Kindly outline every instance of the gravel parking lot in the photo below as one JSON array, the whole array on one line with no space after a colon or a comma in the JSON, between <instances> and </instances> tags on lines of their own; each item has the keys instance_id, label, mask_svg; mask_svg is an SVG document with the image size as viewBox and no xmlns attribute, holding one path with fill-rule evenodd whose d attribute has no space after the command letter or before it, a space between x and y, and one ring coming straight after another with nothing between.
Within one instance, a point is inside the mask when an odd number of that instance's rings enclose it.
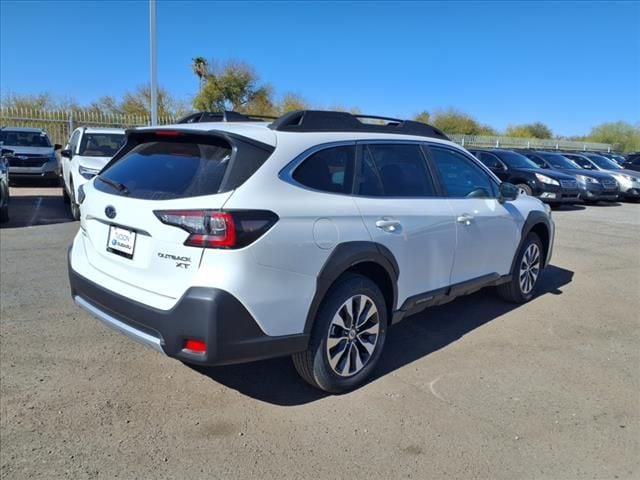
<instances>
[{"instance_id":1,"label":"gravel parking lot","mask_svg":"<svg viewBox=\"0 0 640 480\"><path fill-rule=\"evenodd\" d=\"M539 297L521 308L503 303L487 290L410 318L392 329L375 379L359 390L343 396L326 396L301 382L287 358L251 364L198 370L161 356L108 329L73 305L67 284L66 249L79 226L71 221L57 189L14 188L10 223L1 229L0 394L0 477L5 478L334 478L640 479L640 204L589 206L554 211L557 227L553 264L545 273Z\"/></svg>"}]
</instances>

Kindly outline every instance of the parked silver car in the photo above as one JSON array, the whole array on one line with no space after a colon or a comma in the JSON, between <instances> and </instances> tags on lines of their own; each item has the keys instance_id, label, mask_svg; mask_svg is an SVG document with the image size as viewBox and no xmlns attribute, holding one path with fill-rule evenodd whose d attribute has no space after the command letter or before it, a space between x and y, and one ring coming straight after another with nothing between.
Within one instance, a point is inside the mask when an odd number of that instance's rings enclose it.
<instances>
[{"instance_id":1,"label":"parked silver car","mask_svg":"<svg viewBox=\"0 0 640 480\"><path fill-rule=\"evenodd\" d=\"M563 153L564 156L572 160L586 170L590 170L601 171L614 177L619 186L620 192L620 198L633 200L640 199L640 172L631 170L625 169L616 162L602 155L586 152L579 153Z\"/></svg>"},{"instance_id":2,"label":"parked silver car","mask_svg":"<svg viewBox=\"0 0 640 480\"><path fill-rule=\"evenodd\" d=\"M56 151L62 148L59 144L52 145L46 132L42 129L19 127L2 127L0 131L0 143L3 149L12 150L12 154L6 156L9 163L9 170L13 179L28 179L47 180L58 185L60 176L60 166Z\"/></svg>"}]
</instances>

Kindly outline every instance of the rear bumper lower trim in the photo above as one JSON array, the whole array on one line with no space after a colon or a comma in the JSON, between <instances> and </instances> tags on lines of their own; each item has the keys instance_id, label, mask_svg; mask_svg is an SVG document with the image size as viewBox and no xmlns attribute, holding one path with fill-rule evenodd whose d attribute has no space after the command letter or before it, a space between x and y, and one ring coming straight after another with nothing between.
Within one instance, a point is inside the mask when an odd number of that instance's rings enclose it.
<instances>
[{"instance_id":1,"label":"rear bumper lower trim","mask_svg":"<svg viewBox=\"0 0 640 480\"><path fill-rule=\"evenodd\" d=\"M73 299L76 304L111 328L121 333L138 342L148 346L161 353L165 353L162 347L162 341L158 338L137 329L119 320L94 306L76 294Z\"/></svg>"}]
</instances>

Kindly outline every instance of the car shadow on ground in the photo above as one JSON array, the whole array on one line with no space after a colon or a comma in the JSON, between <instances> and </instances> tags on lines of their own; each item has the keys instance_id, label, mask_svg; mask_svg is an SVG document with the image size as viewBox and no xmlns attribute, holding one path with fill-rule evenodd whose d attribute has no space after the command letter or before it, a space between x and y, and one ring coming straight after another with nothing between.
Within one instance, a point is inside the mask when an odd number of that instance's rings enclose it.
<instances>
[{"instance_id":1,"label":"car shadow on ground","mask_svg":"<svg viewBox=\"0 0 640 480\"><path fill-rule=\"evenodd\" d=\"M370 381L377 379L453 343L469 332L519 307L499 299L490 288L468 296L460 298L446 305L431 308L409 318L390 328L382 357ZM309 386L297 375L290 358L287 357L245 364L219 367L190 367L215 381L250 397L269 403L282 406L293 406L309 403L320 399L328 395ZM556 295L562 294L562 288L573 280L573 272L553 265L545 269L539 289L538 297L549 294Z\"/></svg>"},{"instance_id":2,"label":"car shadow on ground","mask_svg":"<svg viewBox=\"0 0 640 480\"><path fill-rule=\"evenodd\" d=\"M12 188L12 194L9 205L9 221L5 223L0 224L0 228L16 228L72 222L68 204L65 204L58 190L57 194L45 195L15 195Z\"/></svg>"},{"instance_id":3,"label":"car shadow on ground","mask_svg":"<svg viewBox=\"0 0 640 480\"><path fill-rule=\"evenodd\" d=\"M564 205L560 205L552 207L553 211L575 211L584 210L587 208L582 204L568 204Z\"/></svg>"},{"instance_id":4,"label":"car shadow on ground","mask_svg":"<svg viewBox=\"0 0 640 480\"><path fill-rule=\"evenodd\" d=\"M589 204L589 206L596 207L616 207L621 206L621 203L618 201L614 202L600 202Z\"/></svg>"}]
</instances>

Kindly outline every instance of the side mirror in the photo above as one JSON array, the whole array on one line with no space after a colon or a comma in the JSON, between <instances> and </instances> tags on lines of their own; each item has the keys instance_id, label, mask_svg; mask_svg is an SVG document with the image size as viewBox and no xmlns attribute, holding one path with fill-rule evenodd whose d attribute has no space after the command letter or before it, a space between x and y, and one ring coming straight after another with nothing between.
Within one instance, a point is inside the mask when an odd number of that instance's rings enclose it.
<instances>
[{"instance_id":1,"label":"side mirror","mask_svg":"<svg viewBox=\"0 0 640 480\"><path fill-rule=\"evenodd\" d=\"M502 203L514 200L518 197L519 193L519 188L513 184L506 182L500 183L500 194L498 200Z\"/></svg>"},{"instance_id":2,"label":"side mirror","mask_svg":"<svg viewBox=\"0 0 640 480\"><path fill-rule=\"evenodd\" d=\"M60 154L62 155L60 156L70 159L72 158L72 153L70 149L64 149L66 150L61 150Z\"/></svg>"},{"instance_id":3,"label":"side mirror","mask_svg":"<svg viewBox=\"0 0 640 480\"><path fill-rule=\"evenodd\" d=\"M6 149L2 148L0 154L0 156L5 156L14 154L14 151L9 149Z\"/></svg>"},{"instance_id":4,"label":"side mirror","mask_svg":"<svg viewBox=\"0 0 640 480\"><path fill-rule=\"evenodd\" d=\"M54 150L58 150L62 149L62 145L60 144L55 144L54 146Z\"/></svg>"}]
</instances>

